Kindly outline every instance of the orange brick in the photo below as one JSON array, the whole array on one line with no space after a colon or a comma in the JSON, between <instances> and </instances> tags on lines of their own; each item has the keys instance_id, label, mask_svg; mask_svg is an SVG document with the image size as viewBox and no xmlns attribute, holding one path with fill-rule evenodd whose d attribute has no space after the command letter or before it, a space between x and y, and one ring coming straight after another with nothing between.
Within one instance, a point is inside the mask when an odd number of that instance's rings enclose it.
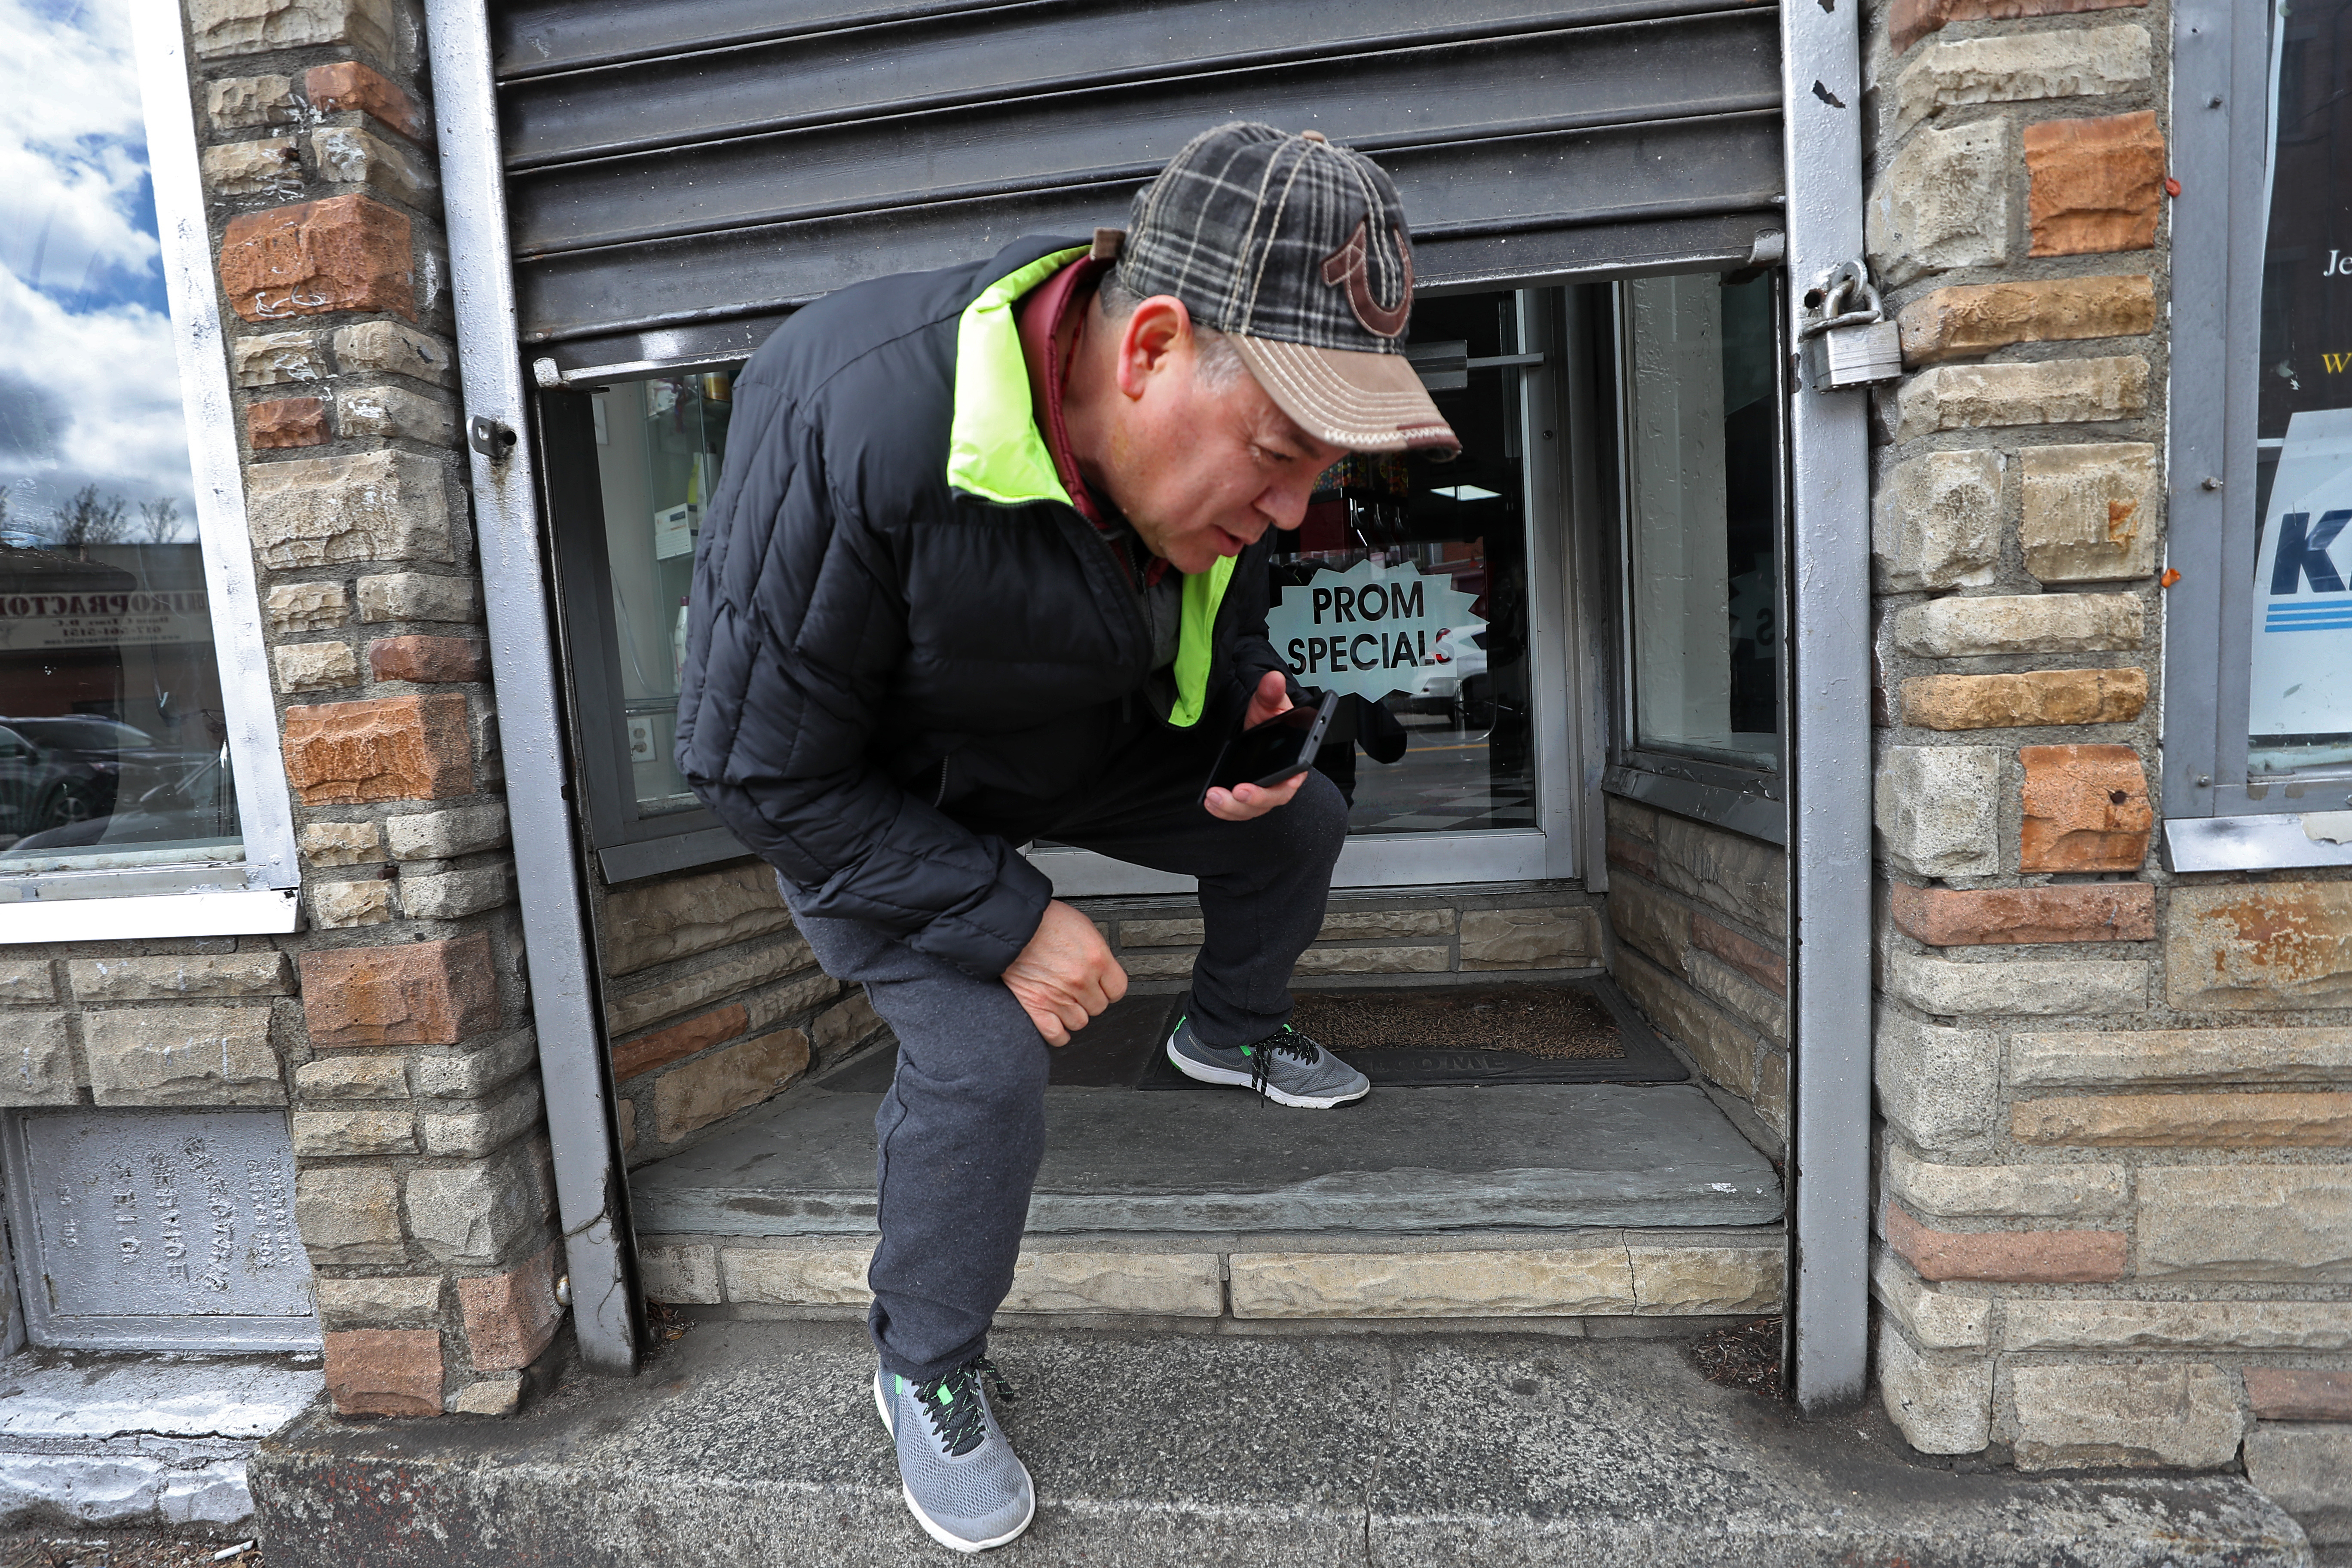
<instances>
[{"instance_id":1,"label":"orange brick","mask_svg":"<svg viewBox=\"0 0 2352 1568\"><path fill-rule=\"evenodd\" d=\"M289 781L301 803L308 805L353 804L398 799L431 799L471 794L474 790L465 697L453 693L433 693L288 708L281 745Z\"/></svg>"},{"instance_id":2,"label":"orange brick","mask_svg":"<svg viewBox=\"0 0 2352 1568\"><path fill-rule=\"evenodd\" d=\"M1694 912L1691 921L1691 945L1707 952L1745 973L1777 994L1786 995L1786 969L1784 956L1701 913Z\"/></svg>"},{"instance_id":3,"label":"orange brick","mask_svg":"<svg viewBox=\"0 0 2352 1568\"><path fill-rule=\"evenodd\" d=\"M1937 946L2152 940L2154 936L2154 888L2141 882L1969 890L1920 888L1898 881L1890 893L1891 912L1896 926L1920 942Z\"/></svg>"},{"instance_id":4,"label":"orange brick","mask_svg":"<svg viewBox=\"0 0 2352 1568\"><path fill-rule=\"evenodd\" d=\"M1983 356L2005 346L2030 342L2082 340L2139 335L2152 331L2155 317L2152 280L2147 274L2011 282L1939 288L1905 306L1898 320L1906 364L1916 367L1960 358Z\"/></svg>"},{"instance_id":5,"label":"orange brick","mask_svg":"<svg viewBox=\"0 0 2352 1568\"><path fill-rule=\"evenodd\" d=\"M749 1027L749 1015L745 1005L735 1005L674 1025L613 1047L613 1071L615 1081L624 1080L737 1037Z\"/></svg>"},{"instance_id":6,"label":"orange brick","mask_svg":"<svg viewBox=\"0 0 2352 1568\"><path fill-rule=\"evenodd\" d=\"M1620 866L1647 879L1655 880L1657 876L1656 856L1653 847L1612 835L1606 840L1605 857L1610 864Z\"/></svg>"},{"instance_id":7,"label":"orange brick","mask_svg":"<svg viewBox=\"0 0 2352 1568\"><path fill-rule=\"evenodd\" d=\"M2148 0L1895 0L1887 12L1887 28L1892 49L1898 54L1921 38L1952 23L1983 20L2012 20L2146 5Z\"/></svg>"},{"instance_id":8,"label":"orange brick","mask_svg":"<svg viewBox=\"0 0 2352 1568\"><path fill-rule=\"evenodd\" d=\"M2152 248L2164 193L2165 146L2152 110L2107 117L2047 121L2025 127L2021 137L2030 180L2028 215L2032 238L2030 255L2041 257Z\"/></svg>"},{"instance_id":9,"label":"orange brick","mask_svg":"<svg viewBox=\"0 0 2352 1568\"><path fill-rule=\"evenodd\" d=\"M473 1367L477 1373L514 1371L528 1366L551 1341L562 1315L553 1289L558 1244L551 1243L528 1262L508 1273L457 1280Z\"/></svg>"},{"instance_id":10,"label":"orange brick","mask_svg":"<svg viewBox=\"0 0 2352 1568\"><path fill-rule=\"evenodd\" d=\"M263 322L343 311L388 311L416 320L409 218L362 195L351 195L235 216L225 230L221 256L221 279L237 314L246 321Z\"/></svg>"},{"instance_id":11,"label":"orange brick","mask_svg":"<svg viewBox=\"0 0 2352 1568\"><path fill-rule=\"evenodd\" d=\"M325 1384L337 1414L348 1415L415 1416L440 1415L444 1408L440 1336L436 1330L355 1330L323 1334Z\"/></svg>"},{"instance_id":12,"label":"orange brick","mask_svg":"<svg viewBox=\"0 0 2352 1568\"><path fill-rule=\"evenodd\" d=\"M2136 751L2125 745L2074 744L2019 748L2025 773L2020 863L2023 871L2138 871L2145 861L2154 820L2143 766Z\"/></svg>"},{"instance_id":13,"label":"orange brick","mask_svg":"<svg viewBox=\"0 0 2352 1568\"><path fill-rule=\"evenodd\" d=\"M314 397L273 400L253 404L247 409L248 429L251 444L257 449L297 447L322 444L329 440L324 402Z\"/></svg>"},{"instance_id":14,"label":"orange brick","mask_svg":"<svg viewBox=\"0 0 2352 1568\"><path fill-rule=\"evenodd\" d=\"M367 649L371 670L375 679L431 683L474 682L486 679L488 672L485 647L478 640L463 637L409 635L371 640Z\"/></svg>"},{"instance_id":15,"label":"orange brick","mask_svg":"<svg viewBox=\"0 0 2352 1568\"><path fill-rule=\"evenodd\" d=\"M489 936L478 931L457 938L378 947L326 949L305 952L299 957L303 1004L310 1045L315 1048L411 1045L457 1045L497 1026L500 1015Z\"/></svg>"},{"instance_id":16,"label":"orange brick","mask_svg":"<svg viewBox=\"0 0 2352 1568\"><path fill-rule=\"evenodd\" d=\"M1887 1203L1885 1226L1889 1245L1926 1279L2039 1283L2108 1282L2123 1278L2126 1240L2121 1233L2100 1231L2032 1231L1960 1233L1935 1230L1922 1225L1898 1204Z\"/></svg>"},{"instance_id":17,"label":"orange brick","mask_svg":"<svg viewBox=\"0 0 2352 1568\"><path fill-rule=\"evenodd\" d=\"M414 142L423 142L426 137L426 120L414 99L404 90L365 65L346 61L310 68L303 76L302 93L312 107L322 113L354 111L365 113Z\"/></svg>"},{"instance_id":18,"label":"orange brick","mask_svg":"<svg viewBox=\"0 0 2352 1568\"><path fill-rule=\"evenodd\" d=\"M2296 1368L2246 1367L2242 1374L2253 1413L2257 1419L2352 1422L2352 1371L2326 1371Z\"/></svg>"},{"instance_id":19,"label":"orange brick","mask_svg":"<svg viewBox=\"0 0 2352 1568\"><path fill-rule=\"evenodd\" d=\"M2147 702L2147 684L2145 670L2128 668L2045 670L1974 675L1938 675L1908 679L1902 685L1902 712L1906 722L1947 731L1976 729L2130 722L2140 715Z\"/></svg>"}]
</instances>

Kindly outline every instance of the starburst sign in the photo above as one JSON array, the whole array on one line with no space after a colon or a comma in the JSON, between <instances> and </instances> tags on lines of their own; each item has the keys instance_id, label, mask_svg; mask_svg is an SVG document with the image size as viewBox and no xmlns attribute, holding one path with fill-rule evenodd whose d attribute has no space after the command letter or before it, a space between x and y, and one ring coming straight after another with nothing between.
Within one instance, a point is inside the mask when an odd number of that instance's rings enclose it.
<instances>
[{"instance_id":1,"label":"starburst sign","mask_svg":"<svg viewBox=\"0 0 2352 1568\"><path fill-rule=\"evenodd\" d=\"M1306 584L1282 587L1268 616L1269 634L1276 649L1303 684L1377 700L1391 691L1410 691L1416 669L1434 662L1438 638L1446 629L1464 635L1486 625L1470 611L1476 595L1456 590L1450 575L1424 574L1414 566L1388 567L1369 559L1340 572L1320 571Z\"/></svg>"}]
</instances>

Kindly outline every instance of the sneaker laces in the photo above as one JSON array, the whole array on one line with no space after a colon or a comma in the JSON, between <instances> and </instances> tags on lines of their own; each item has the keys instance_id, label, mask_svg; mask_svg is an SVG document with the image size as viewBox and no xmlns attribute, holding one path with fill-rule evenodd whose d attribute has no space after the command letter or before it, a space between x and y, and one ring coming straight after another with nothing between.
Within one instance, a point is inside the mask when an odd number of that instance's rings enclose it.
<instances>
[{"instance_id":1,"label":"sneaker laces","mask_svg":"<svg viewBox=\"0 0 2352 1568\"><path fill-rule=\"evenodd\" d=\"M1008 1406L1014 1402L1014 1391L992 1361L978 1357L935 1379L916 1385L915 1394L948 1454L960 1457L980 1446L986 1435L986 1411L980 1393L983 1374L993 1388L996 1398Z\"/></svg>"},{"instance_id":2,"label":"sneaker laces","mask_svg":"<svg viewBox=\"0 0 2352 1568\"><path fill-rule=\"evenodd\" d=\"M1281 1029L1243 1048L1243 1054L1250 1059L1252 1066L1251 1090L1264 1099L1267 1099L1274 1058L1278 1054L1286 1054L1310 1066L1319 1058L1320 1047L1315 1041L1285 1025Z\"/></svg>"}]
</instances>

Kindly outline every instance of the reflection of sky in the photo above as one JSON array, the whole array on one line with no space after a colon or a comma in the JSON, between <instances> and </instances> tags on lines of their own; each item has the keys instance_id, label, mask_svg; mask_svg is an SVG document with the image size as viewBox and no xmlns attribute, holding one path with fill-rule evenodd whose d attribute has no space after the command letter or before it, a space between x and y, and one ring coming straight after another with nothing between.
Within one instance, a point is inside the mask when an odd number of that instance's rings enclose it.
<instances>
[{"instance_id":1,"label":"reflection of sky","mask_svg":"<svg viewBox=\"0 0 2352 1568\"><path fill-rule=\"evenodd\" d=\"M88 483L125 500L135 525L140 502L172 498L184 519L193 518L192 483L128 24L123 0L0 0L0 482L9 500L0 529L46 531L52 508Z\"/></svg>"}]
</instances>

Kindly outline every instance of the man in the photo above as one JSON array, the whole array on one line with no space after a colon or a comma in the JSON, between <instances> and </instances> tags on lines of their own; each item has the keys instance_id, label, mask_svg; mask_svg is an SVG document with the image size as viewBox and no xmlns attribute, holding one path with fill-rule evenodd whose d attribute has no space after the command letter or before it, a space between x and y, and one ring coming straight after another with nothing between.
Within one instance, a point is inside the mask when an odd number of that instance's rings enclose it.
<instances>
[{"instance_id":1,"label":"man","mask_svg":"<svg viewBox=\"0 0 2352 1568\"><path fill-rule=\"evenodd\" d=\"M1237 122L1197 137L1135 201L1129 231L1016 241L987 262L856 285L804 309L769 340L739 379L726 467L698 545L677 738L678 766L740 839L775 866L800 929L828 974L861 984L900 1042L896 1079L877 1117L880 1243L870 1269L877 1404L895 1437L908 1503L929 1535L963 1552L1003 1544L1028 1526L1034 1493L988 1405L985 1332L1009 1286L1042 1148L1047 1054L1124 994L1127 980L1097 931L1017 850L1044 837L1198 879L1206 936L1168 1057L1185 1074L1315 1110L1362 1097L1367 1080L1288 1026L1290 970L1320 925L1346 809L1323 776L1202 791L1221 743L1292 705L1287 674L1265 636L1269 531L1297 527L1318 475L1346 451L1459 447L1402 355L1412 275L1395 187L1370 160L1322 139Z\"/></svg>"}]
</instances>

